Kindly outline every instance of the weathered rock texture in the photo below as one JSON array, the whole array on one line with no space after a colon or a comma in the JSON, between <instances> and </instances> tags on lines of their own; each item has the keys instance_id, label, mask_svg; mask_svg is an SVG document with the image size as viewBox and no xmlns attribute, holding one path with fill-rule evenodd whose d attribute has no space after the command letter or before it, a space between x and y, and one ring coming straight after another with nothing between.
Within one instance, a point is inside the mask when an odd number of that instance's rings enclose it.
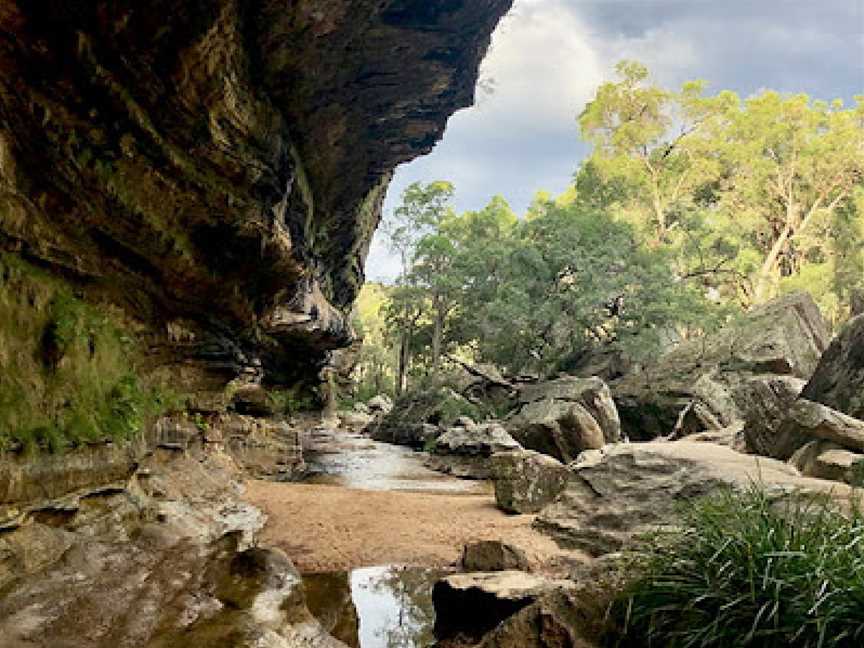
<instances>
[{"instance_id":1,"label":"weathered rock texture","mask_svg":"<svg viewBox=\"0 0 864 648\"><path fill-rule=\"evenodd\" d=\"M456 637L463 637L477 640L507 618L535 602L542 596L560 590L572 589L573 585L568 581L551 581L540 576L518 571L500 571L496 572L478 572L448 576L434 584L432 596L436 614L435 633L437 638L444 640Z\"/></svg>"},{"instance_id":2,"label":"weathered rock texture","mask_svg":"<svg viewBox=\"0 0 864 648\"><path fill-rule=\"evenodd\" d=\"M147 344L153 364L174 366L177 379L214 389L248 369L253 379L288 384L316 374L329 349L348 345L353 337L346 315L363 277L363 264L392 168L431 149L452 112L472 102L478 66L496 22L512 0L301 0L294 2L221 0L136 2L12 0L0 10L0 244L68 279L92 298L113 301L147 326Z\"/></svg>"},{"instance_id":3,"label":"weathered rock texture","mask_svg":"<svg viewBox=\"0 0 864 648\"><path fill-rule=\"evenodd\" d=\"M864 420L864 315L859 315L848 322L842 331L831 343L821 358L818 367L801 394L802 398L821 403L850 416Z\"/></svg>"},{"instance_id":4,"label":"weathered rock texture","mask_svg":"<svg viewBox=\"0 0 864 648\"><path fill-rule=\"evenodd\" d=\"M495 495L498 508L509 513L535 513L552 501L564 490L573 475L568 467L551 456L530 450L517 450L498 453L492 456L492 476L494 480Z\"/></svg>"},{"instance_id":5,"label":"weathered rock texture","mask_svg":"<svg viewBox=\"0 0 864 648\"><path fill-rule=\"evenodd\" d=\"M565 462L574 461L583 450L600 448L607 443L617 442L621 436L621 428L617 411L609 387L598 377L582 378L567 376L552 381L523 386L519 391L518 410L506 420L508 429L515 439L525 447L547 454Z\"/></svg>"},{"instance_id":6,"label":"weathered rock texture","mask_svg":"<svg viewBox=\"0 0 864 648\"><path fill-rule=\"evenodd\" d=\"M794 489L821 492L833 491L836 496L848 496L848 489L829 482L801 477L796 469L780 461L741 454L719 445L679 441L613 445L598 451L588 451L572 466L575 476L566 490L551 504L542 511L536 523L540 529L550 533L561 545L599 555L617 551L637 535L677 523L676 507L684 500L706 495L722 488L748 488L754 483L766 488L778 487L779 492Z\"/></svg>"},{"instance_id":7,"label":"weathered rock texture","mask_svg":"<svg viewBox=\"0 0 864 648\"><path fill-rule=\"evenodd\" d=\"M837 444L830 441L820 440L813 440L798 449L788 462L794 466L804 475L824 479L849 483L860 487L864 482L864 454L848 450Z\"/></svg>"},{"instance_id":8,"label":"weathered rock texture","mask_svg":"<svg viewBox=\"0 0 864 648\"><path fill-rule=\"evenodd\" d=\"M429 440L428 445L432 453L424 463L427 467L456 476L474 479L488 479L492 473L492 463L490 458L496 453L520 449L520 445L514 440L500 424L496 422L477 424L466 417L461 417L453 426L448 428L435 438Z\"/></svg>"},{"instance_id":9,"label":"weathered rock texture","mask_svg":"<svg viewBox=\"0 0 864 648\"><path fill-rule=\"evenodd\" d=\"M864 421L846 415L824 405L801 398L790 407L786 417L780 425L775 436L775 441L770 455L781 459L789 459L793 453L810 441L815 440L830 441L846 448L864 453Z\"/></svg>"},{"instance_id":10,"label":"weathered rock texture","mask_svg":"<svg viewBox=\"0 0 864 648\"><path fill-rule=\"evenodd\" d=\"M166 433L163 444L139 444L122 448L84 448L54 457L3 459L0 466L0 626L3 648L115 648L119 646L166 648L177 646L225 646L267 648L344 648L313 619L305 607L300 577L282 552L253 546L266 517L257 509L240 501L239 469L218 443L201 439L177 448L178 433Z\"/></svg>"},{"instance_id":11,"label":"weathered rock texture","mask_svg":"<svg viewBox=\"0 0 864 648\"><path fill-rule=\"evenodd\" d=\"M645 440L672 435L680 437L708 430L724 428L736 421L744 421L751 430L747 440L756 444L751 450L758 451L784 411L813 373L828 342L827 328L815 303L806 293L794 293L765 304L715 334L681 344L641 372L628 375L610 385L621 420L622 430L631 440Z\"/></svg>"}]
</instances>

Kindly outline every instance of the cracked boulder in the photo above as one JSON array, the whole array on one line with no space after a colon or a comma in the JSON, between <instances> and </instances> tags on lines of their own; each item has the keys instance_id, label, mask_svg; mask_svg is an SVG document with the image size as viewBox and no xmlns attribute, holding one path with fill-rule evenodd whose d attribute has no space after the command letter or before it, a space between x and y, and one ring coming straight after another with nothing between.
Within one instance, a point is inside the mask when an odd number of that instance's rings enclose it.
<instances>
[{"instance_id":1,"label":"cracked boulder","mask_svg":"<svg viewBox=\"0 0 864 648\"><path fill-rule=\"evenodd\" d=\"M572 461L584 450L600 448L607 443L620 441L621 429L617 411L609 389L603 381L596 377L584 378L566 376L556 380L523 386L520 391L518 410L506 420L507 427L513 437L524 447L544 453L564 462Z\"/></svg>"},{"instance_id":2,"label":"cracked boulder","mask_svg":"<svg viewBox=\"0 0 864 648\"><path fill-rule=\"evenodd\" d=\"M738 421L744 421L749 451L760 453L764 451L780 415L794 400L806 381L812 376L829 341L827 329L818 307L808 293L791 293L758 307L719 331L697 339L683 342L638 373L629 374L610 385L621 420L622 430L629 439L643 441L661 437L680 438L705 431L722 429Z\"/></svg>"}]
</instances>

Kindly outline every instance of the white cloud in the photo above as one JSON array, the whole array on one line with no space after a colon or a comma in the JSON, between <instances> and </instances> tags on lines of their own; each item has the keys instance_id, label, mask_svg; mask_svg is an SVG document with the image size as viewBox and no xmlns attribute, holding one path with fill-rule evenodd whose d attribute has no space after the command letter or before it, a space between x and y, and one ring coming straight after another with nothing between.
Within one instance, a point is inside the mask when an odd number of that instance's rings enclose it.
<instances>
[{"instance_id":1,"label":"white cloud","mask_svg":"<svg viewBox=\"0 0 864 648\"><path fill-rule=\"evenodd\" d=\"M578 139L576 118L601 82L613 78L615 62L627 57L646 63L658 83L674 88L687 79L704 78L712 89L731 88L744 96L766 86L783 91L803 91L820 98L844 97L847 101L864 89L862 58L864 5L860 0L780 0L771 3L751 0L567 0L516 0L513 10L499 25L480 77L494 80L494 95L479 95L479 104L452 116L443 140L430 155L399 168L386 201L385 212L394 208L403 189L413 181L451 180L457 188L456 209L480 209L494 194L502 194L517 212L524 211L535 191L542 188L555 193L564 190L588 147ZM373 244L366 270L371 280L394 278L397 266L378 239Z\"/></svg>"}]
</instances>

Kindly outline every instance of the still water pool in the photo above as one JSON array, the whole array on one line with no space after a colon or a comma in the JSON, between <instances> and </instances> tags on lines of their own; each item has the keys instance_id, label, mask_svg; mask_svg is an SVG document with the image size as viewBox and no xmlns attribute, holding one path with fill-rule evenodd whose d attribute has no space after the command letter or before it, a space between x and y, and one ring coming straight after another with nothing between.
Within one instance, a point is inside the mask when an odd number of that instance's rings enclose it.
<instances>
[{"instance_id":1,"label":"still water pool","mask_svg":"<svg viewBox=\"0 0 864 648\"><path fill-rule=\"evenodd\" d=\"M434 643L434 612L431 595L433 585L446 572L414 567L388 565L356 569L350 572L304 575L304 584L309 608L330 633L353 648L426 648Z\"/></svg>"}]
</instances>

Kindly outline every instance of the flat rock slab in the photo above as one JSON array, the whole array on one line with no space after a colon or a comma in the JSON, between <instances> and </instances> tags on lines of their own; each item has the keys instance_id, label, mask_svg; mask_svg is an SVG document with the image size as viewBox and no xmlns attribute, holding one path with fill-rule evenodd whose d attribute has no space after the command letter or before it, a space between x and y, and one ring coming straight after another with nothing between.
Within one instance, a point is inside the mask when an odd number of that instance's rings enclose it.
<instances>
[{"instance_id":1,"label":"flat rock slab","mask_svg":"<svg viewBox=\"0 0 864 648\"><path fill-rule=\"evenodd\" d=\"M787 415L777 430L771 455L781 459L788 459L797 450L811 440L820 440L833 442L847 449L860 452L864 450L864 422L821 404L801 398L790 407Z\"/></svg>"},{"instance_id":2,"label":"flat rock slab","mask_svg":"<svg viewBox=\"0 0 864 648\"><path fill-rule=\"evenodd\" d=\"M572 467L576 475L566 490L551 504L543 509L534 525L553 536L562 546L580 549L596 556L620 550L635 536L676 524L677 507L682 501L710 494L722 488L747 488L754 484L777 490L779 494L795 489L830 493L837 497L850 497L851 490L835 483L801 476L794 467L776 460L741 454L726 447L708 443L680 441L613 445L598 451L585 452Z\"/></svg>"}]
</instances>

